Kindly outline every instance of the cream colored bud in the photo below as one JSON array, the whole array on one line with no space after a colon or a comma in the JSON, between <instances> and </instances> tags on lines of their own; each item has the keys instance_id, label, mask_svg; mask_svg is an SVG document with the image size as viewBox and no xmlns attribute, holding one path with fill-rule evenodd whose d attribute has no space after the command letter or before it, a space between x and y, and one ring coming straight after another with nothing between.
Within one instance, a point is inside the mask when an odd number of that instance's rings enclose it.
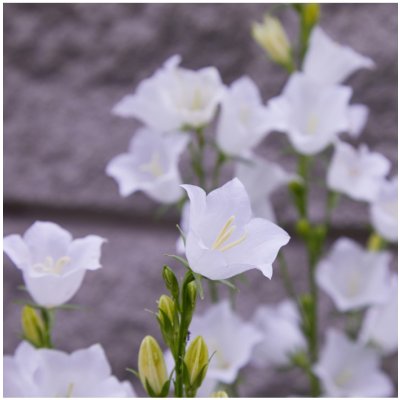
<instances>
[{"instance_id":1,"label":"cream colored bud","mask_svg":"<svg viewBox=\"0 0 400 400\"><path fill-rule=\"evenodd\" d=\"M225 391L218 391L213 393L212 393L211 397L216 398L227 398L229 397Z\"/></svg>"},{"instance_id":2,"label":"cream colored bud","mask_svg":"<svg viewBox=\"0 0 400 400\"><path fill-rule=\"evenodd\" d=\"M35 310L35 309L29 306L24 306L22 310L21 321L23 336L29 342L36 347L41 347L43 344L43 337L45 329L43 322Z\"/></svg>"},{"instance_id":3,"label":"cream colored bud","mask_svg":"<svg viewBox=\"0 0 400 400\"><path fill-rule=\"evenodd\" d=\"M267 52L273 61L285 65L292 65L291 48L290 43L286 34L279 20L267 14L264 18L264 22L261 24L257 23L253 24L252 33L254 38Z\"/></svg>"},{"instance_id":4,"label":"cream colored bud","mask_svg":"<svg viewBox=\"0 0 400 400\"><path fill-rule=\"evenodd\" d=\"M159 397L163 387L168 380L168 376L165 361L160 347L155 339L151 336L146 336L142 341L139 351L138 360L138 367L140 379L143 386L150 396L155 395ZM150 393L151 390L154 394ZM151 388L149 389L147 385Z\"/></svg>"},{"instance_id":5,"label":"cream colored bud","mask_svg":"<svg viewBox=\"0 0 400 400\"><path fill-rule=\"evenodd\" d=\"M170 297L166 295L162 295L159 300L158 302L158 306L159 310L163 312L168 318L171 322L171 324L173 323L174 319L175 308L175 304L171 297ZM159 311L159 317L163 319L163 316Z\"/></svg>"},{"instance_id":6,"label":"cream colored bud","mask_svg":"<svg viewBox=\"0 0 400 400\"><path fill-rule=\"evenodd\" d=\"M185 355L184 361L189 373L189 385L193 386L197 389L201 384L205 377L207 371L208 363L208 349L206 344L204 340L201 336L197 336L190 344L187 351Z\"/></svg>"}]
</instances>

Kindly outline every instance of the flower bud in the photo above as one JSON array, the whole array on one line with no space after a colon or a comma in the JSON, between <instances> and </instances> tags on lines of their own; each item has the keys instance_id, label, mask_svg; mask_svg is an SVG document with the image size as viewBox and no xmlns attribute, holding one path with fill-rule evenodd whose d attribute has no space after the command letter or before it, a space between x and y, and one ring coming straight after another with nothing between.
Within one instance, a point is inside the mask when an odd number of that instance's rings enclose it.
<instances>
[{"instance_id":1,"label":"flower bud","mask_svg":"<svg viewBox=\"0 0 400 400\"><path fill-rule=\"evenodd\" d=\"M264 18L264 22L261 24L257 23L253 24L252 31L253 37L258 44L266 50L272 60L285 66L292 66L292 60L290 43L286 34L279 20L267 14Z\"/></svg>"},{"instance_id":2,"label":"flower bud","mask_svg":"<svg viewBox=\"0 0 400 400\"><path fill-rule=\"evenodd\" d=\"M151 336L146 336L142 341L139 351L138 360L138 364L139 376L143 386L147 392L152 397L160 397L161 394L165 385L168 381L168 376L165 361L160 347L155 339Z\"/></svg>"},{"instance_id":3,"label":"flower bud","mask_svg":"<svg viewBox=\"0 0 400 400\"><path fill-rule=\"evenodd\" d=\"M179 286L178 281L172 269L165 265L162 272L163 278L165 282L167 289L171 292L172 296L175 300L179 298Z\"/></svg>"},{"instance_id":4,"label":"flower bud","mask_svg":"<svg viewBox=\"0 0 400 400\"><path fill-rule=\"evenodd\" d=\"M173 325L175 312L175 304L172 298L166 295L162 295L159 300L158 304L159 311L158 316L162 322L163 320L164 322L165 316L169 319L171 325Z\"/></svg>"},{"instance_id":5,"label":"flower bud","mask_svg":"<svg viewBox=\"0 0 400 400\"><path fill-rule=\"evenodd\" d=\"M372 252L380 251L385 246L385 242L383 238L379 235L376 233L372 233L368 239L367 246L368 250Z\"/></svg>"},{"instance_id":6,"label":"flower bud","mask_svg":"<svg viewBox=\"0 0 400 400\"><path fill-rule=\"evenodd\" d=\"M214 398L226 398L230 397L228 395L225 391L219 391L212 393L211 397Z\"/></svg>"},{"instance_id":7,"label":"flower bud","mask_svg":"<svg viewBox=\"0 0 400 400\"><path fill-rule=\"evenodd\" d=\"M45 329L43 322L35 310L35 309L29 306L24 306L22 310L21 320L23 335L24 339L28 341L37 348L42 347L43 343L43 337Z\"/></svg>"},{"instance_id":8,"label":"flower bud","mask_svg":"<svg viewBox=\"0 0 400 400\"><path fill-rule=\"evenodd\" d=\"M307 28L311 28L317 24L319 20L320 16L320 5L316 3L306 3L302 5L302 14L303 22Z\"/></svg>"},{"instance_id":9,"label":"flower bud","mask_svg":"<svg viewBox=\"0 0 400 400\"><path fill-rule=\"evenodd\" d=\"M196 303L197 293L197 289L195 281L191 281L187 286L187 298L189 302L190 306L191 309L194 310Z\"/></svg>"},{"instance_id":10,"label":"flower bud","mask_svg":"<svg viewBox=\"0 0 400 400\"><path fill-rule=\"evenodd\" d=\"M200 387L205 377L207 371L208 363L208 349L206 344L204 340L201 336L197 336L190 344L187 351L185 355L184 361L187 369L188 375L186 384L196 391Z\"/></svg>"}]
</instances>

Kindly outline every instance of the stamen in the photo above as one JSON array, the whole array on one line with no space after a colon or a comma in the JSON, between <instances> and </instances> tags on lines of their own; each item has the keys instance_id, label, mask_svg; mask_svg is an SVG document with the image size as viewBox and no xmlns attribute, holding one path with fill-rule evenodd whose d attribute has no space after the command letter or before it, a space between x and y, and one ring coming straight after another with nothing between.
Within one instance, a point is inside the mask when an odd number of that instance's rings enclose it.
<instances>
[{"instance_id":1,"label":"stamen","mask_svg":"<svg viewBox=\"0 0 400 400\"><path fill-rule=\"evenodd\" d=\"M316 115L312 113L311 113L308 118L307 123L307 128L306 126L307 132L307 133L312 135L316 133L318 124L318 119Z\"/></svg>"},{"instance_id":2,"label":"stamen","mask_svg":"<svg viewBox=\"0 0 400 400\"><path fill-rule=\"evenodd\" d=\"M212 246L212 249L216 249L222 245L225 241L229 239L235 228L235 227L230 228L235 219L235 216L231 216L227 221L217 236L217 237Z\"/></svg>"},{"instance_id":3,"label":"stamen","mask_svg":"<svg viewBox=\"0 0 400 400\"><path fill-rule=\"evenodd\" d=\"M164 172L161 166L160 161L160 156L158 152L155 152L152 156L150 162L141 165L139 168L141 171L150 173L151 174L156 177L158 177L162 176Z\"/></svg>"},{"instance_id":4,"label":"stamen","mask_svg":"<svg viewBox=\"0 0 400 400\"><path fill-rule=\"evenodd\" d=\"M74 383L70 383L68 386L66 396L64 397L71 398L72 398L74 387Z\"/></svg>"},{"instance_id":5,"label":"stamen","mask_svg":"<svg viewBox=\"0 0 400 400\"><path fill-rule=\"evenodd\" d=\"M71 261L70 257L64 256L60 258L54 262L53 258L51 256L47 256L44 261L43 263L38 263L33 265L33 269L39 272L51 274L60 275L61 274L64 267Z\"/></svg>"},{"instance_id":6,"label":"stamen","mask_svg":"<svg viewBox=\"0 0 400 400\"><path fill-rule=\"evenodd\" d=\"M247 237L247 233L244 233L239 239L219 249L222 252L226 251L238 245L244 241Z\"/></svg>"}]
</instances>

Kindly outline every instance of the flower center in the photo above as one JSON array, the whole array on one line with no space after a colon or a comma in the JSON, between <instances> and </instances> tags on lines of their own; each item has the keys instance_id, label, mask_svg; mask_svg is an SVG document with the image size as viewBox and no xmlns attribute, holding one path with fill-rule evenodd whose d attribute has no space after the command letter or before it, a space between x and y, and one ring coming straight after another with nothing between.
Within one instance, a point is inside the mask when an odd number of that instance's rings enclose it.
<instances>
[{"instance_id":1,"label":"flower center","mask_svg":"<svg viewBox=\"0 0 400 400\"><path fill-rule=\"evenodd\" d=\"M54 261L54 260L51 256L47 256L44 261L45 262L35 264L33 265L33 269L38 272L56 275L61 275L62 272L65 266L70 263L71 260L70 257L64 256Z\"/></svg>"},{"instance_id":2,"label":"flower center","mask_svg":"<svg viewBox=\"0 0 400 400\"><path fill-rule=\"evenodd\" d=\"M74 383L71 382L68 386L66 394L66 396L64 397L69 398L73 397Z\"/></svg>"},{"instance_id":3,"label":"flower center","mask_svg":"<svg viewBox=\"0 0 400 400\"><path fill-rule=\"evenodd\" d=\"M150 162L141 165L139 168L141 171L150 173L152 175L157 178L163 175L164 172L161 165L160 158L160 154L156 151L152 156Z\"/></svg>"},{"instance_id":4,"label":"flower center","mask_svg":"<svg viewBox=\"0 0 400 400\"><path fill-rule=\"evenodd\" d=\"M348 368L341 371L335 376L334 381L335 382L337 386L342 387L348 384L350 380L351 380L353 376L353 372L349 369Z\"/></svg>"},{"instance_id":5,"label":"flower center","mask_svg":"<svg viewBox=\"0 0 400 400\"><path fill-rule=\"evenodd\" d=\"M311 135L314 135L317 131L318 124L318 120L317 116L313 113L311 113L308 117L306 127L306 132Z\"/></svg>"},{"instance_id":6,"label":"flower center","mask_svg":"<svg viewBox=\"0 0 400 400\"><path fill-rule=\"evenodd\" d=\"M189 109L193 111L198 111L202 109L203 107L203 99L202 92L200 88L195 88Z\"/></svg>"},{"instance_id":7,"label":"flower center","mask_svg":"<svg viewBox=\"0 0 400 400\"><path fill-rule=\"evenodd\" d=\"M232 235L236 228L233 224L235 220L235 216L231 216L224 225L218 235L211 247L214 250L218 250L222 252L226 251L240 244L247 238L247 234L245 233L238 239L230 243L227 243Z\"/></svg>"},{"instance_id":8,"label":"flower center","mask_svg":"<svg viewBox=\"0 0 400 400\"><path fill-rule=\"evenodd\" d=\"M348 280L347 287L347 294L349 297L353 297L359 294L361 287L360 277L360 273L357 271L353 271L350 275Z\"/></svg>"}]
</instances>

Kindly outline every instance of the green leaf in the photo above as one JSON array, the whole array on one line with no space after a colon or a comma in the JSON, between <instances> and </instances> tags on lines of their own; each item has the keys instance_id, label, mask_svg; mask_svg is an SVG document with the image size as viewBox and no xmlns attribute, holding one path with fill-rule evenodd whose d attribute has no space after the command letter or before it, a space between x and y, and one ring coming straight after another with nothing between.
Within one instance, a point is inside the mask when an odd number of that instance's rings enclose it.
<instances>
[{"instance_id":1,"label":"green leaf","mask_svg":"<svg viewBox=\"0 0 400 400\"><path fill-rule=\"evenodd\" d=\"M228 280L222 279L223 280L218 280L218 282L229 287L230 288L236 291L239 291L238 287L233 284L233 283Z\"/></svg>"},{"instance_id":2,"label":"green leaf","mask_svg":"<svg viewBox=\"0 0 400 400\"><path fill-rule=\"evenodd\" d=\"M189 264L188 264L187 260L184 259L184 258L177 255L165 254L167 256L172 258L176 260L185 266L185 267L190 268Z\"/></svg>"},{"instance_id":3,"label":"green leaf","mask_svg":"<svg viewBox=\"0 0 400 400\"><path fill-rule=\"evenodd\" d=\"M138 371L135 370L130 368L126 368L125 370L131 373L136 376L136 377L140 379L140 375L139 375Z\"/></svg>"}]
</instances>

